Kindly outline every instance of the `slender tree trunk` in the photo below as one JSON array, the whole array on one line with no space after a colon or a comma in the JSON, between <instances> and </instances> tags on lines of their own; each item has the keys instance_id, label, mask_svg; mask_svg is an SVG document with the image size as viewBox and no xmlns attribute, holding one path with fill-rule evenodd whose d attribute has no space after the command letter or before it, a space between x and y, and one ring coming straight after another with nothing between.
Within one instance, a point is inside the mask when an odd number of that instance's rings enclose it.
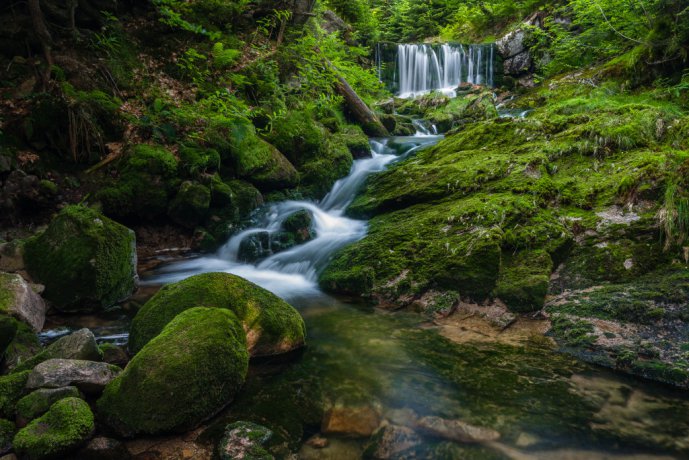
<instances>
[{"instance_id":1,"label":"slender tree trunk","mask_svg":"<svg viewBox=\"0 0 689 460\"><path fill-rule=\"evenodd\" d=\"M41 44L46 62L46 68L43 73L43 82L44 86L48 84L53 63L52 54L52 37L47 27L40 5L40 0L28 0L28 5L33 25L34 31Z\"/></svg>"},{"instance_id":2,"label":"slender tree trunk","mask_svg":"<svg viewBox=\"0 0 689 460\"><path fill-rule=\"evenodd\" d=\"M338 75L337 91L342 95L351 114L362 127L366 134L373 137L385 137L391 135L380 121L376 115L358 95L343 77Z\"/></svg>"}]
</instances>

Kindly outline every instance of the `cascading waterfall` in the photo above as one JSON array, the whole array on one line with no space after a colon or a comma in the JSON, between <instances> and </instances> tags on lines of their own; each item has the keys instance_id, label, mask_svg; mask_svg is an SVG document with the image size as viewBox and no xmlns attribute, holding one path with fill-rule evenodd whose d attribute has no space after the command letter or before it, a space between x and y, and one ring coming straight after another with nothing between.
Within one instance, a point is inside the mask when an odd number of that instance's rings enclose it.
<instances>
[{"instance_id":1,"label":"cascading waterfall","mask_svg":"<svg viewBox=\"0 0 689 460\"><path fill-rule=\"evenodd\" d=\"M426 44L398 44L395 51L396 57L392 61L384 45L379 44L376 48L376 62L380 80L391 79L390 83L399 97L406 98L418 96L435 90L453 96L457 87L463 83L467 83L490 86L494 86L494 66L495 54L494 45L471 45L449 44L436 45ZM385 74L385 66L394 66L394 72Z\"/></svg>"},{"instance_id":2,"label":"cascading waterfall","mask_svg":"<svg viewBox=\"0 0 689 460\"><path fill-rule=\"evenodd\" d=\"M273 204L254 226L233 236L215 255L193 259L168 265L146 280L143 284L156 284L174 282L199 273L214 271L224 271L239 275L283 297L299 295L310 295L318 292L317 283L317 272L324 267L334 252L348 244L363 238L367 230L367 222L349 218L344 215L345 210L367 177L373 173L383 171L391 162L408 155L422 147L436 142L442 137L431 134L435 127L418 125L420 131L416 136L371 140L372 157L355 161L348 176L336 182L330 192L318 203L306 201L287 201ZM271 255L254 263L248 263L240 259L240 248L243 240L258 234L267 232L269 236L279 231L284 220L298 210L307 210L312 216L315 238L305 243Z\"/></svg>"}]
</instances>

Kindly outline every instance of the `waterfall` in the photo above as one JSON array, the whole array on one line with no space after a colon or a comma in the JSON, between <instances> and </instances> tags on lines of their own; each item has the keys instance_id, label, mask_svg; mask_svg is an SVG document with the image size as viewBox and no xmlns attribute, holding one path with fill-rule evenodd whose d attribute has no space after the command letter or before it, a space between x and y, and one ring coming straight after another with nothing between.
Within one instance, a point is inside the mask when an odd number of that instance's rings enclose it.
<instances>
[{"instance_id":1,"label":"waterfall","mask_svg":"<svg viewBox=\"0 0 689 460\"><path fill-rule=\"evenodd\" d=\"M376 61L379 77L382 81L387 79L389 85L399 97L406 98L413 97L436 90L454 97L456 88L463 83L494 86L494 45L464 45L447 43L441 45L419 44L397 44L393 60L383 44L376 45ZM385 66L394 66L394 70L385 71Z\"/></svg>"}]
</instances>

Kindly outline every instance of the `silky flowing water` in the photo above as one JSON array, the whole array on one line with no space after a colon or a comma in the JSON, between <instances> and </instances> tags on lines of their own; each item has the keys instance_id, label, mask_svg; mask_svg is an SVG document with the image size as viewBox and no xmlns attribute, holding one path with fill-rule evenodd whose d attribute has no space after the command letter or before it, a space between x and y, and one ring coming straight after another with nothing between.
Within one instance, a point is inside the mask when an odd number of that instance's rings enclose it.
<instances>
[{"instance_id":1,"label":"silky flowing water","mask_svg":"<svg viewBox=\"0 0 689 460\"><path fill-rule=\"evenodd\" d=\"M320 431L323 412L335 406L377 413L389 423L412 426L418 417L430 415L496 429L501 435L500 441L486 445L465 445L426 436L410 458L551 459L642 458L689 458L689 397L683 392L583 364L543 345L543 340L528 340L516 346L496 342L454 343L439 334L436 326L415 313L385 312L357 303L348 303L325 294L316 286L317 274L336 250L365 236L367 223L347 218L343 213L367 176L441 138L428 133L413 137L372 140L373 158L356 161L349 176L335 184L332 191L319 203L290 201L273 205L256 217L256 225L234 237L215 254L168 264L144 276L144 288L154 292L155 287L202 272L225 271L240 275L282 296L299 310L306 322L309 343L302 352L290 357L253 363L245 387L234 402L208 426L208 440L218 437L227 421L248 420L272 427L276 440L300 451L300 458L356 459L362 456L367 438L328 436L330 444L322 450L300 444ZM284 218L298 209L306 209L313 214L317 238L307 243L271 256L255 264L241 263L236 256L241 240L258 231L275 232ZM126 316L116 314L102 324L90 317L72 317L61 329L43 334L46 339L90 323L101 341L126 342Z\"/></svg>"}]
</instances>

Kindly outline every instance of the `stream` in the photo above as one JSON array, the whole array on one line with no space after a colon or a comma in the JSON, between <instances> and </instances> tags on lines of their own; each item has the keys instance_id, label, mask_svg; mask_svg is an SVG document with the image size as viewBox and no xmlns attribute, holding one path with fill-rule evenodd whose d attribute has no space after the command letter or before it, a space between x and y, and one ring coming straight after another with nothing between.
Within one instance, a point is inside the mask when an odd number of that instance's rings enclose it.
<instances>
[{"instance_id":1,"label":"stream","mask_svg":"<svg viewBox=\"0 0 689 460\"><path fill-rule=\"evenodd\" d=\"M456 343L442 336L436 326L415 313L391 313L328 296L317 287L317 275L336 250L365 236L368 223L346 217L343 213L367 177L443 137L427 133L415 136L372 140L373 157L355 161L349 176L337 182L322 202L288 201L272 205L256 218L256 225L234 236L215 254L166 264L142 277L143 288L153 293L157 287L201 272L226 271L245 277L284 298L299 310L307 323L307 348L291 359L263 360L252 364L245 388L227 410L210 423L209 433L220 432L228 421L249 420L269 426L304 459L361 459L367 438L328 435L329 445L320 449L299 443L320 432L323 409L346 407L363 416L374 413L393 424L412 426L419 417L431 415L498 430L500 441L482 445L461 444L426 435L415 445L416 458L538 459L687 458L689 454L689 398L685 393L588 365L553 351L536 340L511 345L490 341ZM275 232L287 215L304 208L312 214L316 235L315 239L252 264L239 262L238 253L241 240L255 232ZM127 317L116 314L102 322L75 316L69 324L43 334L45 341L83 325L91 326L101 341L126 343Z\"/></svg>"}]
</instances>

